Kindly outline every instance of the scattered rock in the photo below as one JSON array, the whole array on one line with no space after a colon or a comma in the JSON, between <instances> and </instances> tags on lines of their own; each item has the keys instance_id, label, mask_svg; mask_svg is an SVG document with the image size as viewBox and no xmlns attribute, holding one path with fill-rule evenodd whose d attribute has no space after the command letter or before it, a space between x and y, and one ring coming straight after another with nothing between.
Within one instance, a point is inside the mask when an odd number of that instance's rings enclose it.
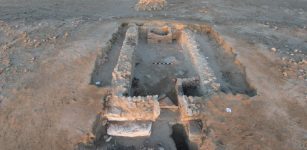
<instances>
[{"instance_id":1,"label":"scattered rock","mask_svg":"<svg viewBox=\"0 0 307 150\"><path fill-rule=\"evenodd\" d=\"M176 63L177 59L173 56L169 56L171 57L168 57L162 60L163 63L172 64Z\"/></svg>"},{"instance_id":2,"label":"scattered rock","mask_svg":"<svg viewBox=\"0 0 307 150\"><path fill-rule=\"evenodd\" d=\"M181 76L182 76L186 73L184 71L180 70L176 73L177 77L178 75Z\"/></svg>"},{"instance_id":3,"label":"scattered rock","mask_svg":"<svg viewBox=\"0 0 307 150\"><path fill-rule=\"evenodd\" d=\"M106 140L106 142L110 142L112 138L112 136L108 136L110 137L106 138L105 142Z\"/></svg>"},{"instance_id":4,"label":"scattered rock","mask_svg":"<svg viewBox=\"0 0 307 150\"><path fill-rule=\"evenodd\" d=\"M93 142L95 138L95 136L91 133L87 133L86 135L82 137L81 141L79 143L87 144L92 143L93 143Z\"/></svg>"},{"instance_id":5,"label":"scattered rock","mask_svg":"<svg viewBox=\"0 0 307 150\"><path fill-rule=\"evenodd\" d=\"M64 36L65 40L69 35L69 33L67 32L65 32Z\"/></svg>"},{"instance_id":6,"label":"scattered rock","mask_svg":"<svg viewBox=\"0 0 307 150\"><path fill-rule=\"evenodd\" d=\"M146 78L150 79L152 77L149 75L145 75Z\"/></svg>"},{"instance_id":7,"label":"scattered rock","mask_svg":"<svg viewBox=\"0 0 307 150\"><path fill-rule=\"evenodd\" d=\"M164 8L167 4L166 0L139 0L139 1L136 5L136 10L140 11L141 10L145 11L160 10Z\"/></svg>"},{"instance_id":8,"label":"scattered rock","mask_svg":"<svg viewBox=\"0 0 307 150\"><path fill-rule=\"evenodd\" d=\"M95 83L96 86L101 86L102 84L102 82L100 81L98 81L96 82Z\"/></svg>"},{"instance_id":9,"label":"scattered rock","mask_svg":"<svg viewBox=\"0 0 307 150\"><path fill-rule=\"evenodd\" d=\"M102 122L102 125L105 126L108 122L105 118Z\"/></svg>"},{"instance_id":10,"label":"scattered rock","mask_svg":"<svg viewBox=\"0 0 307 150\"><path fill-rule=\"evenodd\" d=\"M33 62L36 60L36 57L32 57L30 61Z\"/></svg>"},{"instance_id":11,"label":"scattered rock","mask_svg":"<svg viewBox=\"0 0 307 150\"><path fill-rule=\"evenodd\" d=\"M35 42L34 47L36 48L40 46L42 44L39 42Z\"/></svg>"},{"instance_id":12,"label":"scattered rock","mask_svg":"<svg viewBox=\"0 0 307 150\"><path fill-rule=\"evenodd\" d=\"M284 57L282 57L282 60L285 61L287 59Z\"/></svg>"},{"instance_id":13,"label":"scattered rock","mask_svg":"<svg viewBox=\"0 0 307 150\"><path fill-rule=\"evenodd\" d=\"M271 51L276 52L278 50L275 48L271 48Z\"/></svg>"}]
</instances>

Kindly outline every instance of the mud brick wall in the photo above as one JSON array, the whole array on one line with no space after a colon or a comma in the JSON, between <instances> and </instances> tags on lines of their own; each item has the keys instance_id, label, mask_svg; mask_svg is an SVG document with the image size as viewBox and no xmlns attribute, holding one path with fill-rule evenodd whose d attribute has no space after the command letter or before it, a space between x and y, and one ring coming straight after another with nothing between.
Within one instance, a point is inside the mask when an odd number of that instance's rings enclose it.
<instances>
[{"instance_id":1,"label":"mud brick wall","mask_svg":"<svg viewBox=\"0 0 307 150\"><path fill-rule=\"evenodd\" d=\"M220 85L216 82L216 78L213 71L212 70L209 66L207 61L204 56L202 56L198 43L197 43L193 34L190 30L186 29L184 30L183 30L179 39L179 41L183 49L187 50L193 64L199 76L200 82L200 88L204 95L210 95L219 89Z\"/></svg>"},{"instance_id":2,"label":"mud brick wall","mask_svg":"<svg viewBox=\"0 0 307 150\"><path fill-rule=\"evenodd\" d=\"M105 104L106 106L105 112L104 116L108 118L108 120L113 121L132 121L136 120L149 121L154 121L159 117L160 113L160 108L158 100L158 96L156 95L157 96L135 97L127 97L113 96L109 97Z\"/></svg>"},{"instance_id":3,"label":"mud brick wall","mask_svg":"<svg viewBox=\"0 0 307 150\"><path fill-rule=\"evenodd\" d=\"M130 25L130 26L127 30L124 42L123 43L120 53L117 64L112 73L112 77L113 95L122 96L128 96L130 93L131 84L133 75L134 59L134 53L136 46L138 43L138 27L135 25Z\"/></svg>"}]
</instances>

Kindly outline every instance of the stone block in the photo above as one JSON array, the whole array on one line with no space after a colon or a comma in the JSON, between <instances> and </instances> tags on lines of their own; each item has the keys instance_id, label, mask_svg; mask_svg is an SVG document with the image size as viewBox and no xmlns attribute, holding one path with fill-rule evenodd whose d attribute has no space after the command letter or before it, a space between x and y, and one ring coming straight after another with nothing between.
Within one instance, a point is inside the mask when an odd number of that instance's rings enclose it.
<instances>
[{"instance_id":1,"label":"stone block","mask_svg":"<svg viewBox=\"0 0 307 150\"><path fill-rule=\"evenodd\" d=\"M150 136L151 134L152 122L110 122L110 123L107 130L107 134L113 136L130 137L143 137Z\"/></svg>"},{"instance_id":2,"label":"stone block","mask_svg":"<svg viewBox=\"0 0 307 150\"><path fill-rule=\"evenodd\" d=\"M154 121L159 117L160 113L160 108L158 100L158 96L134 97L128 97L112 96L107 99L105 106L106 106L104 115L108 120L113 121L129 121L140 120L144 121L147 120Z\"/></svg>"}]
</instances>

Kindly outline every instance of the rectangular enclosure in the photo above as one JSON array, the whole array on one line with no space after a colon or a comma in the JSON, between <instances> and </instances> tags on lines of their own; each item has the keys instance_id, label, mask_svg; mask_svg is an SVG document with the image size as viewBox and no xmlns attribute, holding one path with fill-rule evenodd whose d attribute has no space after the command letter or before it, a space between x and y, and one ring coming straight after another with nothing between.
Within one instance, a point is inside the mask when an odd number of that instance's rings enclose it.
<instances>
[{"instance_id":1,"label":"rectangular enclosure","mask_svg":"<svg viewBox=\"0 0 307 150\"><path fill-rule=\"evenodd\" d=\"M158 27L152 27L142 27L140 31L139 42L135 52L135 59L134 76L132 86L133 96L160 95L166 94L170 96L174 91L175 86L175 82L177 78L183 78L196 77L197 73L194 68L187 51L183 49L179 42L179 36L174 34L171 28L166 26Z\"/></svg>"}]
</instances>

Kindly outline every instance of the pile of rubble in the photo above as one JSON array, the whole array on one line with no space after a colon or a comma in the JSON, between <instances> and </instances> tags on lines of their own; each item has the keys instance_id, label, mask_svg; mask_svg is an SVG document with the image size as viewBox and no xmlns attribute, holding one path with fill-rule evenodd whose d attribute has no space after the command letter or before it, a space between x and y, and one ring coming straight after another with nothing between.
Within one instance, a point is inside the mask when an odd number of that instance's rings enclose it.
<instances>
[{"instance_id":1,"label":"pile of rubble","mask_svg":"<svg viewBox=\"0 0 307 150\"><path fill-rule=\"evenodd\" d=\"M139 1L136 5L136 10L141 11L139 10L146 11L161 10L167 5L167 4L166 0L139 0Z\"/></svg>"},{"instance_id":2,"label":"pile of rubble","mask_svg":"<svg viewBox=\"0 0 307 150\"><path fill-rule=\"evenodd\" d=\"M215 91L219 90L220 86L216 81L217 80L212 69L210 68L208 63L205 57L201 54L199 46L200 45L196 42L195 37L191 31L186 29L181 32L180 41L181 44L183 48L187 50L189 54L193 64L195 68L198 73L200 80L200 88L204 95L210 95L214 93Z\"/></svg>"}]
</instances>

